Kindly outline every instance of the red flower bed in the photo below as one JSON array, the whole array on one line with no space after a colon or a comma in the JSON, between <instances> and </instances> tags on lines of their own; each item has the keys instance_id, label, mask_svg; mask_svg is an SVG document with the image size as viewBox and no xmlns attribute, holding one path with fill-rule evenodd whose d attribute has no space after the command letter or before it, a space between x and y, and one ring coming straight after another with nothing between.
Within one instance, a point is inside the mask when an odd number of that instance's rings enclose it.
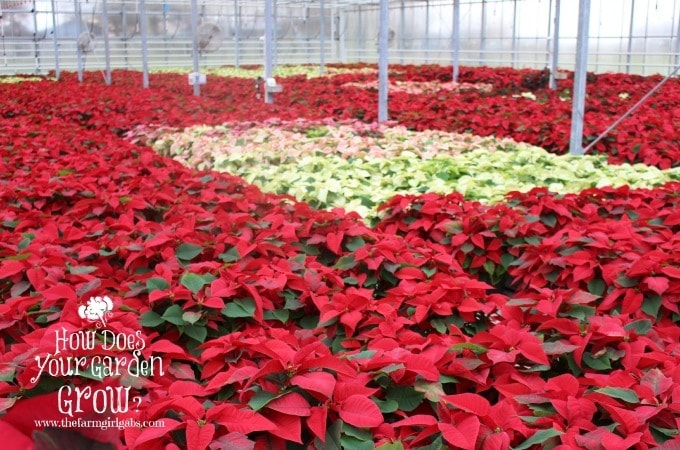
<instances>
[{"instance_id":1,"label":"red flower bed","mask_svg":"<svg viewBox=\"0 0 680 450\"><path fill-rule=\"evenodd\" d=\"M370 105L368 92L352 90L352 100L321 93L320 83L294 79L272 107L251 103L252 87L246 80L212 80L203 98L190 97L184 77L152 76L153 90L134 89L138 80L118 73L115 87L92 82L77 86L70 75L60 84L36 83L0 87L6 101L0 108L0 229L0 390L3 434L7 448L27 448L43 440L127 448L318 448L324 445L349 448L548 448L672 448L680 425L680 334L678 328L680 285L678 183L654 190L598 189L559 198L542 190L510 195L506 204L489 207L452 195L395 198L384 207L388 217L371 230L355 214L316 211L287 197L266 194L236 178L217 173L196 173L118 137L136 123L179 125L244 117L348 115L352 105ZM126 426L118 433L91 433L77 427L57 428L35 420L91 417L163 422L162 426ZM96 297L109 297L113 304L100 329L83 319L81 307ZM105 405L84 396L82 409L73 403L73 392L120 392L130 403ZM490 72L468 82L521 83L521 73ZM427 112L417 126L430 126ZM431 79L426 68L418 75Z\"/></svg>"},{"instance_id":2,"label":"red flower bed","mask_svg":"<svg viewBox=\"0 0 680 450\"><path fill-rule=\"evenodd\" d=\"M350 84L375 81L375 74L352 73L311 79L300 76L280 80L285 90L276 96L276 105L264 105L257 97L253 80L211 77L200 99L192 97L184 75L158 74L150 76L151 89L141 90L141 77L138 73L115 71L113 86L104 87L100 73L86 73L86 84L75 83L75 74L66 74L58 89L46 87L44 83L22 83L20 87L2 86L3 90L13 91L0 108L0 117L12 117L36 114L48 120L56 118L78 122L90 129L128 130L139 123L182 127L197 124L214 124L240 120L259 120L275 117L285 120L334 118L373 121L377 119L377 95L375 90L354 87ZM569 145L572 79L560 80L557 92L547 89L545 75L533 70L461 68L459 82L491 84L491 92L444 89L415 95L403 91L390 94L390 119L414 129L432 128L487 136L508 137L533 144L558 153L567 152ZM594 147L594 151L607 154L613 163L640 162L662 168L678 166L680 159L680 116L680 81L671 79L632 115L626 119L607 137ZM584 147L662 80L659 76L644 77L620 74L603 74L589 76L585 120ZM392 66L391 79L397 82L450 81L451 68L436 66ZM535 100L520 95L531 92Z\"/></svg>"}]
</instances>

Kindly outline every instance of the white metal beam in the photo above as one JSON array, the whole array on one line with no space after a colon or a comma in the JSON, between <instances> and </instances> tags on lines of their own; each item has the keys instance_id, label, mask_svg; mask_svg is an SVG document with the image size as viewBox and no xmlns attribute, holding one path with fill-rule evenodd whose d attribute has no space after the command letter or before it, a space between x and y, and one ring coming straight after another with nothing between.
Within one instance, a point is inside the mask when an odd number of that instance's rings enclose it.
<instances>
[{"instance_id":1,"label":"white metal beam","mask_svg":"<svg viewBox=\"0 0 680 450\"><path fill-rule=\"evenodd\" d=\"M579 17L578 28L576 62L574 80L574 88L572 104L572 117L570 143L570 153L574 155L580 155L584 154L584 150L582 146L583 138L584 118L588 55L589 26L590 18L590 0L579 0Z\"/></svg>"},{"instance_id":2,"label":"white metal beam","mask_svg":"<svg viewBox=\"0 0 680 450\"><path fill-rule=\"evenodd\" d=\"M379 83L378 104L379 108L378 115L378 122L385 122L388 118L388 40L389 18L388 0L380 0L380 17L379 40Z\"/></svg>"}]
</instances>

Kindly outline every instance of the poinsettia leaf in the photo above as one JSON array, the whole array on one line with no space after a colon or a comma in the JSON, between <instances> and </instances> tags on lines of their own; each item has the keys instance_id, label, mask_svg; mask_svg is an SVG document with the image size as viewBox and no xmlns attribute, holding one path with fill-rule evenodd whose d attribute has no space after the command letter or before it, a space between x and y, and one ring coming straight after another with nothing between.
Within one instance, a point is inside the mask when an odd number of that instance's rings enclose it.
<instances>
[{"instance_id":1,"label":"poinsettia leaf","mask_svg":"<svg viewBox=\"0 0 680 450\"><path fill-rule=\"evenodd\" d=\"M234 318L243 318L254 317L255 312L256 308L256 302L251 298L245 298L241 299L236 299L228 303L225 308L222 309L222 313L227 317Z\"/></svg>"},{"instance_id":2,"label":"poinsettia leaf","mask_svg":"<svg viewBox=\"0 0 680 450\"><path fill-rule=\"evenodd\" d=\"M305 390L315 392L328 399L332 398L336 383L336 378L330 373L323 371L311 371L313 372L304 373L293 376L290 380L290 384Z\"/></svg>"},{"instance_id":3,"label":"poinsettia leaf","mask_svg":"<svg viewBox=\"0 0 680 450\"><path fill-rule=\"evenodd\" d=\"M140 316L140 324L145 327L154 328L166 322L163 318L159 314L154 311L148 311Z\"/></svg>"},{"instance_id":4,"label":"poinsettia leaf","mask_svg":"<svg viewBox=\"0 0 680 450\"><path fill-rule=\"evenodd\" d=\"M600 296L605 292L606 288L606 284L603 280L599 279L593 279L588 282L587 288L589 293Z\"/></svg>"},{"instance_id":5,"label":"poinsettia leaf","mask_svg":"<svg viewBox=\"0 0 680 450\"><path fill-rule=\"evenodd\" d=\"M539 430L526 440L517 446L513 447L512 446L513 450L525 450L530 448L535 445L543 445L549 440L563 434L563 432L553 428L549 429Z\"/></svg>"},{"instance_id":6,"label":"poinsettia leaf","mask_svg":"<svg viewBox=\"0 0 680 450\"><path fill-rule=\"evenodd\" d=\"M371 398L378 406L380 410L383 414L393 413L399 410L399 405L396 401L392 400L383 400L375 398Z\"/></svg>"},{"instance_id":7,"label":"poinsettia leaf","mask_svg":"<svg viewBox=\"0 0 680 450\"><path fill-rule=\"evenodd\" d=\"M204 249L202 246L189 243L183 243L179 245L175 252L176 257L180 260L185 261L189 261L201 254Z\"/></svg>"},{"instance_id":8,"label":"poinsettia leaf","mask_svg":"<svg viewBox=\"0 0 680 450\"><path fill-rule=\"evenodd\" d=\"M439 423L438 427L441 432L444 439L451 445L467 450L474 450L478 438L480 426L480 422L477 416L467 416L454 425L446 423Z\"/></svg>"},{"instance_id":9,"label":"poinsettia leaf","mask_svg":"<svg viewBox=\"0 0 680 450\"><path fill-rule=\"evenodd\" d=\"M399 406L399 409L403 411L412 411L418 407L422 402L425 395L423 392L418 392L413 386L394 386L389 388L386 395L386 399L389 400L396 401Z\"/></svg>"},{"instance_id":10,"label":"poinsettia leaf","mask_svg":"<svg viewBox=\"0 0 680 450\"><path fill-rule=\"evenodd\" d=\"M178 326L183 326L184 324L183 315L184 311L180 305L175 304L168 307L165 311L161 317L165 321L171 323Z\"/></svg>"},{"instance_id":11,"label":"poinsettia leaf","mask_svg":"<svg viewBox=\"0 0 680 450\"><path fill-rule=\"evenodd\" d=\"M641 320L636 320L629 323L624 326L624 330L629 331L634 331L637 335L642 336L647 334L653 327L652 321L648 319L639 319Z\"/></svg>"},{"instance_id":12,"label":"poinsettia leaf","mask_svg":"<svg viewBox=\"0 0 680 450\"><path fill-rule=\"evenodd\" d=\"M659 313L662 303L662 298L659 294L654 294L649 296L645 296L641 308L643 312L655 318L658 317Z\"/></svg>"},{"instance_id":13,"label":"poinsettia leaf","mask_svg":"<svg viewBox=\"0 0 680 450\"><path fill-rule=\"evenodd\" d=\"M312 432L317 439L324 440L326 439L327 419L328 409L325 404L321 406L315 406L311 407L310 411L310 415L306 421L308 427Z\"/></svg>"},{"instance_id":14,"label":"poinsettia leaf","mask_svg":"<svg viewBox=\"0 0 680 450\"><path fill-rule=\"evenodd\" d=\"M639 404L640 400L636 392L630 389L625 388L605 387L603 388L597 389L594 391L600 393L610 397L619 399L627 402L633 404Z\"/></svg>"},{"instance_id":15,"label":"poinsettia leaf","mask_svg":"<svg viewBox=\"0 0 680 450\"><path fill-rule=\"evenodd\" d=\"M668 278L662 277L648 277L644 279L644 281L648 287L657 294L660 295L664 294L668 289L670 285Z\"/></svg>"},{"instance_id":16,"label":"poinsettia leaf","mask_svg":"<svg viewBox=\"0 0 680 450\"><path fill-rule=\"evenodd\" d=\"M197 274L186 272L180 279L180 283L192 292L197 293L202 289L205 284L210 283L205 278Z\"/></svg>"},{"instance_id":17,"label":"poinsettia leaf","mask_svg":"<svg viewBox=\"0 0 680 450\"><path fill-rule=\"evenodd\" d=\"M254 411L258 411L265 407L267 404L277 397L277 394L267 391L257 391L251 398L248 404Z\"/></svg>"},{"instance_id":18,"label":"poinsettia leaf","mask_svg":"<svg viewBox=\"0 0 680 450\"><path fill-rule=\"evenodd\" d=\"M352 252L351 254L345 255L338 259L337 263L335 264L334 268L344 270L348 270L353 268L358 264L355 260L355 256Z\"/></svg>"},{"instance_id":19,"label":"poinsettia leaf","mask_svg":"<svg viewBox=\"0 0 680 450\"><path fill-rule=\"evenodd\" d=\"M273 399L266 404L266 407L284 414L296 416L306 417L311 414L309 402L300 394L296 392L290 392Z\"/></svg>"},{"instance_id":20,"label":"poinsettia leaf","mask_svg":"<svg viewBox=\"0 0 680 450\"><path fill-rule=\"evenodd\" d=\"M241 257L240 255L237 247L232 247L227 251L219 255L218 256L219 259L226 263L232 263L238 261Z\"/></svg>"},{"instance_id":21,"label":"poinsettia leaf","mask_svg":"<svg viewBox=\"0 0 680 450\"><path fill-rule=\"evenodd\" d=\"M389 442L384 444L374 448L384 450L404 450L405 448L403 442L399 441L395 442Z\"/></svg>"},{"instance_id":22,"label":"poinsettia leaf","mask_svg":"<svg viewBox=\"0 0 680 450\"><path fill-rule=\"evenodd\" d=\"M383 422L383 417L378 406L367 397L360 395L351 395L342 402L339 406L338 414L343 421L354 426L362 428L364 427L371 428L376 427Z\"/></svg>"},{"instance_id":23,"label":"poinsettia leaf","mask_svg":"<svg viewBox=\"0 0 680 450\"><path fill-rule=\"evenodd\" d=\"M442 399L455 407L462 410L482 417L488 415L490 408L490 404L488 400L480 395L472 393L461 393L463 394L443 395Z\"/></svg>"},{"instance_id":24,"label":"poinsettia leaf","mask_svg":"<svg viewBox=\"0 0 680 450\"><path fill-rule=\"evenodd\" d=\"M149 278L146 282L147 292L151 292L157 290L165 290L169 288L169 284L165 279L161 278Z\"/></svg>"},{"instance_id":25,"label":"poinsettia leaf","mask_svg":"<svg viewBox=\"0 0 680 450\"><path fill-rule=\"evenodd\" d=\"M236 432L231 432L216 438L212 443L215 448L219 448L233 450L254 450L255 446L255 442L249 439L245 434Z\"/></svg>"},{"instance_id":26,"label":"poinsettia leaf","mask_svg":"<svg viewBox=\"0 0 680 450\"><path fill-rule=\"evenodd\" d=\"M628 288L637 286L639 282L639 280L635 278L630 278L624 275L620 275L616 280L619 285L624 288Z\"/></svg>"},{"instance_id":27,"label":"poinsettia leaf","mask_svg":"<svg viewBox=\"0 0 680 450\"><path fill-rule=\"evenodd\" d=\"M185 334L198 342L202 343L206 340L208 332L207 328L205 326L193 325L187 325L183 327L184 334Z\"/></svg>"},{"instance_id":28,"label":"poinsettia leaf","mask_svg":"<svg viewBox=\"0 0 680 450\"><path fill-rule=\"evenodd\" d=\"M358 236L351 238L345 245L345 246L349 251L354 252L365 245L366 245L366 243L364 239L360 236Z\"/></svg>"}]
</instances>

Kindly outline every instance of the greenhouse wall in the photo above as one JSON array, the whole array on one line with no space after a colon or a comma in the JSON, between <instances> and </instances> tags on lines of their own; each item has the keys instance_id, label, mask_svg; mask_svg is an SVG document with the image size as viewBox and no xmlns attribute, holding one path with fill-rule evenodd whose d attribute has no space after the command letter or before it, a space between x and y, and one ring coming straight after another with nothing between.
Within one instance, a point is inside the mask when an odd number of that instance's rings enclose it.
<instances>
[{"instance_id":1,"label":"greenhouse wall","mask_svg":"<svg viewBox=\"0 0 680 450\"><path fill-rule=\"evenodd\" d=\"M0 0L0 74L33 73L44 74L56 69L73 70L77 68L77 35L90 31L95 37L95 49L83 56L85 70L104 69L106 60L103 35L104 5L107 11L110 65L114 68L142 69L141 25L145 8L148 28L147 51L150 69L190 68L192 61L191 5L189 1L146 1L142 9L139 1L69 0ZM680 60L680 0L592 0L589 49L589 70L597 72L623 72L645 74L669 74ZM368 2L327 0L321 1L276 1L276 39L275 60L277 64L319 64L323 50L325 62L378 62L377 44L379 7L376 1ZM551 66L556 0L460 0L460 64L541 68ZM450 65L452 60L453 0L392 0L390 4L389 63L435 64ZM232 65L259 65L263 63L264 1L224 0L198 3L198 22L218 24L224 33L218 50L200 55L201 67ZM561 1L558 69L573 70L578 17L577 1Z\"/></svg>"}]
</instances>

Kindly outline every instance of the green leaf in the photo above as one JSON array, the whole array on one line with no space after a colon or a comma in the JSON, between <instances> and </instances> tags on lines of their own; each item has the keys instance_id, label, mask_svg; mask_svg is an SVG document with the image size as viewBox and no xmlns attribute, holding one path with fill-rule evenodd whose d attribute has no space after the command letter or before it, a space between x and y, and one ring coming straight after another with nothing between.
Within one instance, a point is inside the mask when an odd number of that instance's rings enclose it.
<instances>
[{"instance_id":1,"label":"green leaf","mask_svg":"<svg viewBox=\"0 0 680 450\"><path fill-rule=\"evenodd\" d=\"M638 336L646 335L653 327L652 321L648 319L639 319L641 320L636 320L625 325L624 328L627 331L634 331Z\"/></svg>"},{"instance_id":2,"label":"green leaf","mask_svg":"<svg viewBox=\"0 0 680 450\"><path fill-rule=\"evenodd\" d=\"M373 350L365 350L355 354L347 356L347 359L351 360L360 359L369 359L373 357L377 351Z\"/></svg>"},{"instance_id":3,"label":"green leaf","mask_svg":"<svg viewBox=\"0 0 680 450\"><path fill-rule=\"evenodd\" d=\"M186 325L183 329L184 333L188 336L197 341L201 343L205 342L207 335L207 329L205 326L191 325Z\"/></svg>"},{"instance_id":4,"label":"green leaf","mask_svg":"<svg viewBox=\"0 0 680 450\"><path fill-rule=\"evenodd\" d=\"M440 401L441 396L445 395L441 382L432 382L424 380L416 380L414 384L414 389L419 392L423 393L426 399L432 402L436 403Z\"/></svg>"},{"instance_id":5,"label":"green leaf","mask_svg":"<svg viewBox=\"0 0 680 450\"><path fill-rule=\"evenodd\" d=\"M543 444L550 439L559 436L564 433L560 431L555 429L545 429L535 432L530 438L526 440L521 444L515 447L514 446L514 450L525 450L530 448L535 445Z\"/></svg>"},{"instance_id":6,"label":"green leaf","mask_svg":"<svg viewBox=\"0 0 680 450\"><path fill-rule=\"evenodd\" d=\"M418 450L446 450L450 447L443 445L443 440L441 435L440 435L436 437L436 438L432 443L426 446L419 447Z\"/></svg>"},{"instance_id":7,"label":"green leaf","mask_svg":"<svg viewBox=\"0 0 680 450\"><path fill-rule=\"evenodd\" d=\"M606 288L606 284L603 280L599 279L594 279L589 282L588 283L588 292L592 294L600 296L605 292Z\"/></svg>"},{"instance_id":8,"label":"green leaf","mask_svg":"<svg viewBox=\"0 0 680 450\"><path fill-rule=\"evenodd\" d=\"M400 441L396 441L398 442L387 443L382 445L378 447L376 447L376 450L404 450L405 448L402 442Z\"/></svg>"},{"instance_id":9,"label":"green leaf","mask_svg":"<svg viewBox=\"0 0 680 450\"><path fill-rule=\"evenodd\" d=\"M79 287L76 291L76 295L83 298L84 294L97 288L101 285L101 279L97 278L93 278L93 279L85 283Z\"/></svg>"},{"instance_id":10,"label":"green leaf","mask_svg":"<svg viewBox=\"0 0 680 450\"><path fill-rule=\"evenodd\" d=\"M15 374L16 373L14 369L9 367L5 367L0 373L0 381L5 382L11 382L14 380Z\"/></svg>"},{"instance_id":11,"label":"green leaf","mask_svg":"<svg viewBox=\"0 0 680 450\"><path fill-rule=\"evenodd\" d=\"M501 256L501 264L504 269L507 269L515 260L515 256L506 253Z\"/></svg>"},{"instance_id":12,"label":"green leaf","mask_svg":"<svg viewBox=\"0 0 680 450\"><path fill-rule=\"evenodd\" d=\"M653 294L648 297L646 296L643 301L641 309L645 313L653 317L657 318L662 302L662 297L657 294Z\"/></svg>"},{"instance_id":13,"label":"green leaf","mask_svg":"<svg viewBox=\"0 0 680 450\"><path fill-rule=\"evenodd\" d=\"M372 440L372 436L371 432L365 429L359 428L348 424L343 422L342 430L343 434L363 441L368 440Z\"/></svg>"},{"instance_id":14,"label":"green leaf","mask_svg":"<svg viewBox=\"0 0 680 450\"><path fill-rule=\"evenodd\" d=\"M197 256L205 249L201 246L189 243L183 243L176 249L175 253L176 257L180 260L187 261L191 260Z\"/></svg>"},{"instance_id":15,"label":"green leaf","mask_svg":"<svg viewBox=\"0 0 680 450\"><path fill-rule=\"evenodd\" d=\"M610 397L616 398L624 401L628 403L637 404L641 402L636 392L630 389L609 387L603 387L605 388L596 389L595 392L601 393Z\"/></svg>"},{"instance_id":16,"label":"green leaf","mask_svg":"<svg viewBox=\"0 0 680 450\"><path fill-rule=\"evenodd\" d=\"M542 222L547 226L551 228L552 228L556 225L557 221L557 219L555 215L551 213L551 214L542 215L541 218L541 222Z\"/></svg>"},{"instance_id":17,"label":"green leaf","mask_svg":"<svg viewBox=\"0 0 680 450\"><path fill-rule=\"evenodd\" d=\"M456 352L460 352L466 349L470 350L477 354L482 354L487 352L488 350L486 347L476 344L469 342L459 343L455 344L450 347L451 351Z\"/></svg>"},{"instance_id":18,"label":"green leaf","mask_svg":"<svg viewBox=\"0 0 680 450\"><path fill-rule=\"evenodd\" d=\"M337 262L333 267L337 269L346 270L354 268L357 264L355 260L354 254L349 254L339 258Z\"/></svg>"},{"instance_id":19,"label":"green leaf","mask_svg":"<svg viewBox=\"0 0 680 450\"><path fill-rule=\"evenodd\" d=\"M608 371L612 369L611 364L609 356L605 352L605 354L598 358L594 358L588 351L583 354L583 362L589 367L596 370L601 371Z\"/></svg>"},{"instance_id":20,"label":"green leaf","mask_svg":"<svg viewBox=\"0 0 680 450\"><path fill-rule=\"evenodd\" d=\"M348 285L357 285L359 284L359 280L357 278L353 277L345 277L344 279L343 277L343 282Z\"/></svg>"},{"instance_id":21,"label":"green leaf","mask_svg":"<svg viewBox=\"0 0 680 450\"><path fill-rule=\"evenodd\" d=\"M341 444L343 449L362 450L372 450L375 448L372 440L364 440L358 439L352 436L342 435L341 438Z\"/></svg>"},{"instance_id":22,"label":"green leaf","mask_svg":"<svg viewBox=\"0 0 680 450\"><path fill-rule=\"evenodd\" d=\"M264 407L270 402L276 398L277 398L277 395L271 392L267 391L257 391L251 398L248 404L254 411L258 411Z\"/></svg>"},{"instance_id":23,"label":"green leaf","mask_svg":"<svg viewBox=\"0 0 680 450\"><path fill-rule=\"evenodd\" d=\"M375 398L371 398L378 406L382 413L392 413L398 410L399 406L397 402L393 400L382 400Z\"/></svg>"},{"instance_id":24,"label":"green leaf","mask_svg":"<svg viewBox=\"0 0 680 450\"><path fill-rule=\"evenodd\" d=\"M183 313L182 318L184 322L190 324L194 324L201 319L201 314L200 312L192 311L187 311Z\"/></svg>"},{"instance_id":25,"label":"green leaf","mask_svg":"<svg viewBox=\"0 0 680 450\"><path fill-rule=\"evenodd\" d=\"M226 252L219 255L218 256L219 259L226 263L232 263L239 260L240 259L240 255L237 248L233 247L227 251Z\"/></svg>"},{"instance_id":26,"label":"green leaf","mask_svg":"<svg viewBox=\"0 0 680 450\"><path fill-rule=\"evenodd\" d=\"M222 314L228 317L233 318L242 318L253 317L256 307L255 301L251 298L245 298L243 299L238 299L234 300L228 304L222 310Z\"/></svg>"},{"instance_id":27,"label":"green leaf","mask_svg":"<svg viewBox=\"0 0 680 450\"><path fill-rule=\"evenodd\" d=\"M156 290L164 290L169 288L169 285L165 279L161 278L151 278L146 281L147 292L150 293Z\"/></svg>"},{"instance_id":28,"label":"green leaf","mask_svg":"<svg viewBox=\"0 0 680 450\"><path fill-rule=\"evenodd\" d=\"M111 250L107 250L103 248L99 250L100 257L101 256L111 256L117 253L118 248L116 246L116 248Z\"/></svg>"},{"instance_id":29,"label":"green leaf","mask_svg":"<svg viewBox=\"0 0 680 450\"><path fill-rule=\"evenodd\" d=\"M285 324L289 319L290 315L290 311L286 309L278 309L276 310L268 310L264 311L263 316L265 320L277 320Z\"/></svg>"},{"instance_id":30,"label":"green leaf","mask_svg":"<svg viewBox=\"0 0 680 450\"><path fill-rule=\"evenodd\" d=\"M421 269L423 272L427 277L428 278L432 278L432 277L437 271L436 266L435 268L421 267Z\"/></svg>"},{"instance_id":31,"label":"green leaf","mask_svg":"<svg viewBox=\"0 0 680 450\"><path fill-rule=\"evenodd\" d=\"M348 250L353 252L364 246L366 243L362 237L361 236L357 236L353 238L345 245Z\"/></svg>"},{"instance_id":32,"label":"green leaf","mask_svg":"<svg viewBox=\"0 0 680 450\"><path fill-rule=\"evenodd\" d=\"M343 424L342 420L338 420L332 422L330 426L326 429L325 442L323 442L316 437L315 442L314 448L321 450L343 450L341 439L341 432Z\"/></svg>"},{"instance_id":33,"label":"green leaf","mask_svg":"<svg viewBox=\"0 0 680 450\"><path fill-rule=\"evenodd\" d=\"M620 275L617 279L616 281L618 282L621 287L628 288L637 286L639 282L636 278L630 278L624 275Z\"/></svg>"},{"instance_id":34,"label":"green leaf","mask_svg":"<svg viewBox=\"0 0 680 450\"><path fill-rule=\"evenodd\" d=\"M157 313L153 311L148 311L140 316L140 324L145 327L154 328L160 325L165 322L163 318Z\"/></svg>"},{"instance_id":35,"label":"green leaf","mask_svg":"<svg viewBox=\"0 0 680 450\"><path fill-rule=\"evenodd\" d=\"M165 321L173 324L179 326L183 326L185 323L182 317L184 312L180 305L175 304L168 307L161 317Z\"/></svg>"},{"instance_id":36,"label":"green leaf","mask_svg":"<svg viewBox=\"0 0 680 450\"><path fill-rule=\"evenodd\" d=\"M206 284L206 280L201 276L193 273L187 272L180 279L180 283L191 291L195 294L202 289L205 284Z\"/></svg>"},{"instance_id":37,"label":"green leaf","mask_svg":"<svg viewBox=\"0 0 680 450\"><path fill-rule=\"evenodd\" d=\"M88 274L93 272L97 270L97 266L77 266L73 267L69 267L69 271L70 273L75 275L84 274Z\"/></svg>"},{"instance_id":38,"label":"green leaf","mask_svg":"<svg viewBox=\"0 0 680 450\"><path fill-rule=\"evenodd\" d=\"M407 412L412 411L418 407L422 402L425 395L424 393L416 391L412 386L394 386L387 391L386 398L388 400L392 400L397 402L400 410Z\"/></svg>"},{"instance_id":39,"label":"green leaf","mask_svg":"<svg viewBox=\"0 0 680 450\"><path fill-rule=\"evenodd\" d=\"M585 322L590 317L594 315L597 308L584 305L571 305L568 311L561 315L565 315L569 317L573 317Z\"/></svg>"}]
</instances>

